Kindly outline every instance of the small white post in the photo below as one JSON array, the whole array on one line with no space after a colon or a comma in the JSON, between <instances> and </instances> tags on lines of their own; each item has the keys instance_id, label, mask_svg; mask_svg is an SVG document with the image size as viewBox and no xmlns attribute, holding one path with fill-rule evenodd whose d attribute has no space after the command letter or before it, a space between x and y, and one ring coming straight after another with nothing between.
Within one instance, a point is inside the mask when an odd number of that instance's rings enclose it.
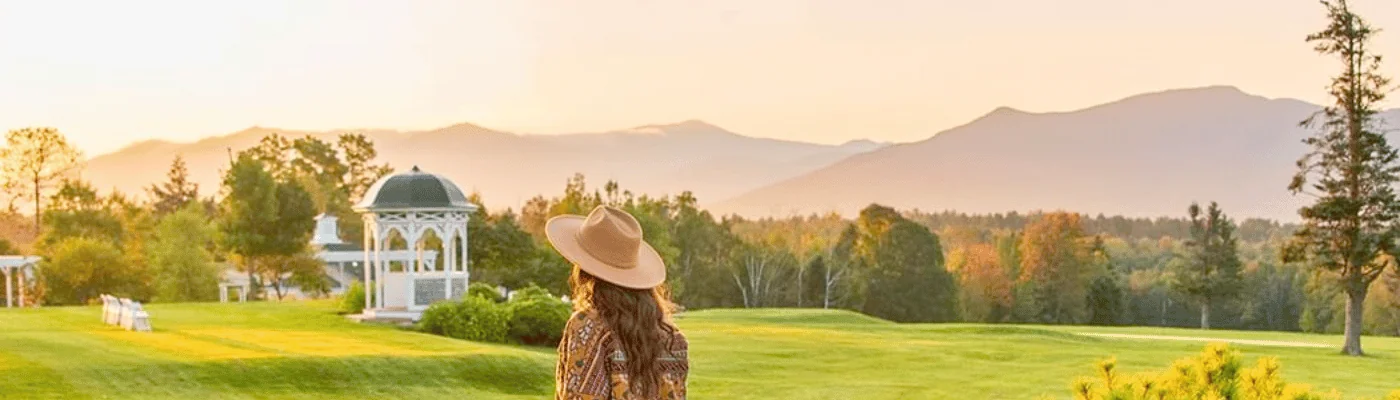
<instances>
[{"instance_id":1,"label":"small white post","mask_svg":"<svg viewBox=\"0 0 1400 400\"><path fill-rule=\"evenodd\" d=\"M17 277L17 283L19 287L19 300L18 302L20 308L25 307L26 302L25 289L26 285L24 269L22 267L19 274ZM32 265L27 265L32 271L33 267Z\"/></svg>"}]
</instances>

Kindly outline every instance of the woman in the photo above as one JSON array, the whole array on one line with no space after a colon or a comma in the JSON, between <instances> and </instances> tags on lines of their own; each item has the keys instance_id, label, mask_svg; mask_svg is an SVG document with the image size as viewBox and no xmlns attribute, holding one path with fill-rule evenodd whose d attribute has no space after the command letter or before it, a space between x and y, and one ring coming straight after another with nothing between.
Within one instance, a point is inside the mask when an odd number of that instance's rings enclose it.
<instances>
[{"instance_id":1,"label":"woman","mask_svg":"<svg viewBox=\"0 0 1400 400\"><path fill-rule=\"evenodd\" d=\"M574 264L571 280L575 312L568 322L558 350L559 358L556 370L556 399L571 400L611 399L622 400L645 399L685 399L688 370L687 340L670 320L670 304L664 287L665 265L658 253L643 240L641 227L633 216L617 208L601 206L594 209L587 217L570 215L556 217L548 221L546 229L548 239L558 252Z\"/></svg>"}]
</instances>

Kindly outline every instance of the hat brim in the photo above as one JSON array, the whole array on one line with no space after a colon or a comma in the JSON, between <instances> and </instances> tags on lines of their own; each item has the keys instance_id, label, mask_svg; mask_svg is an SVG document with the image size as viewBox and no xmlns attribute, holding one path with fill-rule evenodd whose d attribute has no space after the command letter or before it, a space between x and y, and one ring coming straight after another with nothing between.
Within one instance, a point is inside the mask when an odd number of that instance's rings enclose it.
<instances>
[{"instance_id":1,"label":"hat brim","mask_svg":"<svg viewBox=\"0 0 1400 400\"><path fill-rule=\"evenodd\" d=\"M562 215L550 219L546 224L546 236L551 245L565 258L584 271L598 278L616 285L633 289L650 289L662 284L666 277L666 269L663 259L651 246L644 241L639 246L636 265L630 268L621 268L600 260L592 256L579 245L576 236L586 220L583 216L569 215Z\"/></svg>"}]
</instances>

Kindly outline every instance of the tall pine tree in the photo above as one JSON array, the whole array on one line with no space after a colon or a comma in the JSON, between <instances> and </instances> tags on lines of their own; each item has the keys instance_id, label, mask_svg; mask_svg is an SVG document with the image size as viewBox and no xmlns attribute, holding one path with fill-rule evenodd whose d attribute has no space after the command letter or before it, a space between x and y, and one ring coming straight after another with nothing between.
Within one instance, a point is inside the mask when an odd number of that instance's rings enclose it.
<instances>
[{"instance_id":1,"label":"tall pine tree","mask_svg":"<svg viewBox=\"0 0 1400 400\"><path fill-rule=\"evenodd\" d=\"M1363 355L1361 343L1363 304L1370 286L1388 267L1385 255L1393 254L1400 225L1400 201L1394 190L1400 168L1400 154L1388 143L1376 114L1390 87L1390 80L1379 73L1381 57L1373 53L1369 43L1377 31L1349 9L1346 0L1323 0L1330 22L1325 29L1306 37L1318 53L1336 58L1343 65L1340 74L1332 79L1328 90L1333 103L1300 124L1318 131L1304 142L1313 149L1298 161L1299 170L1288 187L1294 194L1306 193L1315 198L1314 203L1299 210L1303 225L1285 253L1287 260L1308 260L1313 266L1336 274L1338 283L1346 294L1345 342L1343 352L1350 355Z\"/></svg>"},{"instance_id":2,"label":"tall pine tree","mask_svg":"<svg viewBox=\"0 0 1400 400\"><path fill-rule=\"evenodd\" d=\"M157 215L163 216L173 213L198 200L198 184L189 179L189 172L182 156L176 155L167 174L168 181L158 184L154 184L146 189L151 199L153 208Z\"/></svg>"},{"instance_id":3,"label":"tall pine tree","mask_svg":"<svg viewBox=\"0 0 1400 400\"><path fill-rule=\"evenodd\" d=\"M1190 239L1186 242L1189 252L1186 262L1173 264L1171 285L1173 289L1192 298L1201 306L1201 329L1210 329L1211 310L1214 304L1237 297L1243 288L1242 263L1237 253L1238 244L1234 232L1234 224L1220 209L1216 203L1212 202L1203 217L1200 206L1194 203L1187 209L1190 220Z\"/></svg>"}]
</instances>

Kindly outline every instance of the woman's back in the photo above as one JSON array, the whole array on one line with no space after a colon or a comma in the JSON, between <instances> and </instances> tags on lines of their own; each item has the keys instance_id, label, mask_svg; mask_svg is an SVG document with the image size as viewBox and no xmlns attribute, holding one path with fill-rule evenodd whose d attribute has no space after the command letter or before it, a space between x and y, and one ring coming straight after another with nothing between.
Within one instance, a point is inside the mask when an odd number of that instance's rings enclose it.
<instances>
[{"instance_id":1,"label":"woman's back","mask_svg":"<svg viewBox=\"0 0 1400 400\"><path fill-rule=\"evenodd\" d=\"M626 355L609 325L593 311L575 312L567 324L558 351L560 359L556 371L556 399L571 400L611 399L622 400L641 399L635 395L628 393L628 389L633 383L627 372ZM686 382L689 369L686 338L678 329L672 329L663 353L659 357L656 364L659 380L658 399L684 399Z\"/></svg>"}]
</instances>

